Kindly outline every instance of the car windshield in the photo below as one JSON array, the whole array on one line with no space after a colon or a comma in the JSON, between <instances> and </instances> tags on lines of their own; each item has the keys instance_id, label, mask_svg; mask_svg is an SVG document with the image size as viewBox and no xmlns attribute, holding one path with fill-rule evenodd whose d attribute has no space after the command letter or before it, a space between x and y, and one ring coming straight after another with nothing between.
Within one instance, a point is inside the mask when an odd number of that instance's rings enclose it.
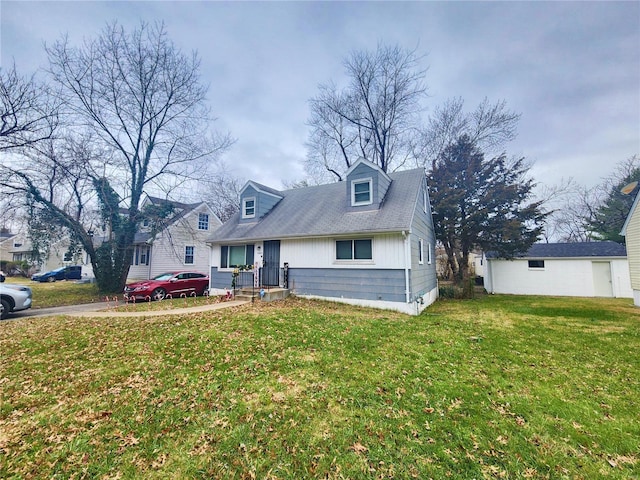
<instances>
[{"instance_id":1,"label":"car windshield","mask_svg":"<svg viewBox=\"0 0 640 480\"><path fill-rule=\"evenodd\" d=\"M154 280L167 280L171 279L174 275L173 273L165 273L154 277L153 281Z\"/></svg>"},{"instance_id":2,"label":"car windshield","mask_svg":"<svg viewBox=\"0 0 640 480\"><path fill-rule=\"evenodd\" d=\"M50 273L55 273L59 272L64 271L64 268L66 267L61 267L57 269L51 271Z\"/></svg>"}]
</instances>

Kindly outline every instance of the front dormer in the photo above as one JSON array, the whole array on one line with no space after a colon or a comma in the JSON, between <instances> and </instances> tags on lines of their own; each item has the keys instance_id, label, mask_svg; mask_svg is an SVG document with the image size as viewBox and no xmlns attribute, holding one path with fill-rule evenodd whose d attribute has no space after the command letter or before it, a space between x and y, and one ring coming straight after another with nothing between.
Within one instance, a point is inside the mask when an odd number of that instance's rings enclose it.
<instances>
[{"instance_id":1,"label":"front dormer","mask_svg":"<svg viewBox=\"0 0 640 480\"><path fill-rule=\"evenodd\" d=\"M248 223L258 221L266 215L283 197L278 191L257 183L250 181L242 188L240 195L240 223Z\"/></svg>"},{"instance_id":2,"label":"front dormer","mask_svg":"<svg viewBox=\"0 0 640 480\"><path fill-rule=\"evenodd\" d=\"M378 210L384 199L391 182L390 177L378 166L362 158L360 158L350 167L346 174L347 203L349 211Z\"/></svg>"}]
</instances>

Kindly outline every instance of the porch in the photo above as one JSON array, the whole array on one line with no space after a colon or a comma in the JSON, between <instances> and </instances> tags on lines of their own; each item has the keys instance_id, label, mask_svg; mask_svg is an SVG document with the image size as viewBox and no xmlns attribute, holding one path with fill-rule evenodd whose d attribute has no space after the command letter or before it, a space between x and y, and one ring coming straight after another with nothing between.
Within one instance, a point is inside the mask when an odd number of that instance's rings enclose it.
<instances>
[{"instance_id":1,"label":"porch","mask_svg":"<svg viewBox=\"0 0 640 480\"><path fill-rule=\"evenodd\" d=\"M288 267L282 268L259 268L258 270L234 271L231 278L231 288L236 299L252 301L256 299L263 301L272 301L286 298L290 292L288 288Z\"/></svg>"}]
</instances>

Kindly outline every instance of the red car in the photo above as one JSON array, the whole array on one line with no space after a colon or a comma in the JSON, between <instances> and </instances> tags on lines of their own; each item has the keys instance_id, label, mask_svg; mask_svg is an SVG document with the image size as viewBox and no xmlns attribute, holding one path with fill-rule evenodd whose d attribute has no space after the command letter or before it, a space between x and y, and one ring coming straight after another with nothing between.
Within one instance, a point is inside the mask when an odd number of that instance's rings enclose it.
<instances>
[{"instance_id":1,"label":"red car","mask_svg":"<svg viewBox=\"0 0 640 480\"><path fill-rule=\"evenodd\" d=\"M203 295L209 289L209 277L205 274L194 272L168 272L157 276L153 279L136 282L126 285L124 291L124 295L126 299L144 299L161 300L170 295L173 299L183 296Z\"/></svg>"}]
</instances>

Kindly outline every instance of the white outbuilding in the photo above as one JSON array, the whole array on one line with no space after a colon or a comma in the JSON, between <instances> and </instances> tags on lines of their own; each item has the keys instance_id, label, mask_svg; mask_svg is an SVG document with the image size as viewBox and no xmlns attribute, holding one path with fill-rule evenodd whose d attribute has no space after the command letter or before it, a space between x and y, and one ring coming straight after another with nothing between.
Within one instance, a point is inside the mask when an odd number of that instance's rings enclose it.
<instances>
[{"instance_id":1,"label":"white outbuilding","mask_svg":"<svg viewBox=\"0 0 640 480\"><path fill-rule=\"evenodd\" d=\"M551 243L534 244L526 253L509 260L497 257L496 252L489 252L485 255L484 278L485 289L490 293L532 295L633 298L626 249L623 244L608 242Z\"/></svg>"}]
</instances>

